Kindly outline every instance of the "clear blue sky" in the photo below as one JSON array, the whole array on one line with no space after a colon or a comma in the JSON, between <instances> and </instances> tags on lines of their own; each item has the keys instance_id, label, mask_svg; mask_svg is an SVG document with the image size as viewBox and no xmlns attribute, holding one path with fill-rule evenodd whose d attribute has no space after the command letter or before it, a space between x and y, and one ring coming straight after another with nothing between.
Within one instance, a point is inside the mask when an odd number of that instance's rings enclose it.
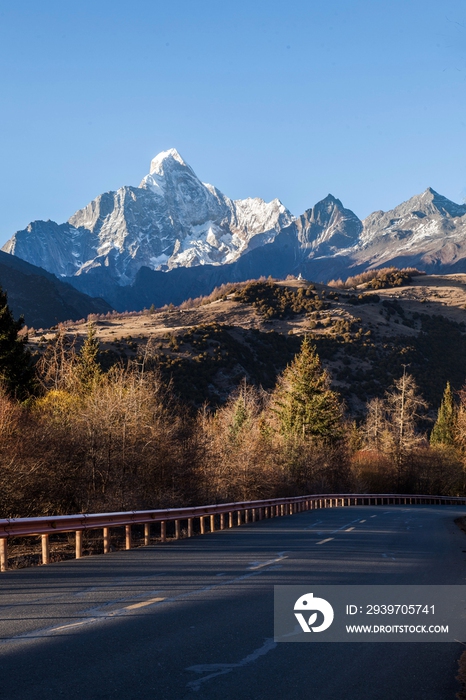
<instances>
[{"instance_id":1,"label":"clear blue sky","mask_svg":"<svg viewBox=\"0 0 466 700\"><path fill-rule=\"evenodd\" d=\"M278 196L294 214L300 214L330 192L362 218L375 209L388 209L429 186L458 202L466 196L466 3L462 0L318 0L268 0L232 1L206 0L77 0L4 2L0 4L0 174L2 199L0 209L0 244L33 219L52 219L62 222L100 193L127 184L137 185L149 168L150 159L160 151L175 146L203 181L211 182L233 199L259 195L268 200Z\"/></svg>"}]
</instances>

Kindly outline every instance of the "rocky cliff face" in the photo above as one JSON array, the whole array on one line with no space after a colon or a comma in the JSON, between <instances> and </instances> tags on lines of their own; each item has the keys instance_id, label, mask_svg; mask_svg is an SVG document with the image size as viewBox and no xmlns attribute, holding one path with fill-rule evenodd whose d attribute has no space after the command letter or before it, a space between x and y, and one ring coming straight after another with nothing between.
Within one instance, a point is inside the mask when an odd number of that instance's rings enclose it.
<instances>
[{"instance_id":1,"label":"rocky cliff face","mask_svg":"<svg viewBox=\"0 0 466 700\"><path fill-rule=\"evenodd\" d=\"M296 220L297 234L301 249L308 251L308 257L341 254L342 251L357 245L363 226L359 218L350 210L343 207L341 201L329 194L326 198L315 205L312 209L308 210Z\"/></svg>"},{"instance_id":2,"label":"rocky cliff face","mask_svg":"<svg viewBox=\"0 0 466 700\"><path fill-rule=\"evenodd\" d=\"M424 192L411 198L388 212L376 211L364 220L362 233L352 256L357 263L377 267L398 263L419 265L433 272L432 266L454 266L461 261L466 270L466 206L457 204L440 195L430 187Z\"/></svg>"},{"instance_id":3,"label":"rocky cliff face","mask_svg":"<svg viewBox=\"0 0 466 700\"><path fill-rule=\"evenodd\" d=\"M430 272L466 271L466 205L455 204L430 188L387 212L377 211L362 221L331 194L295 219L277 198L269 203L256 198L232 201L213 186L202 182L174 148L160 154L152 160L149 172L137 187L124 186L115 192L104 193L76 213L65 224L37 221L12 236L3 250L64 278L85 293L102 297L119 308L139 308L148 303L178 301L189 296L208 293L215 284L271 274L278 277L301 273L309 279L325 282L334 277L344 277L369 267L414 265Z\"/></svg>"},{"instance_id":4,"label":"rocky cliff face","mask_svg":"<svg viewBox=\"0 0 466 700\"><path fill-rule=\"evenodd\" d=\"M130 284L141 267L163 270L207 264L218 265L234 261L246 250L255 236L261 235L261 243L269 242L285 226L291 222L292 217L278 199L268 203L258 198L232 201L211 185L202 183L175 149L158 154L151 163L150 173L144 177L139 187L122 187L118 191L104 193L73 215L66 224L59 225L52 221L31 223L25 230L17 232L2 249L6 252L16 255L57 275L69 277L85 274L95 268L104 268L113 281L120 285Z\"/></svg>"}]
</instances>

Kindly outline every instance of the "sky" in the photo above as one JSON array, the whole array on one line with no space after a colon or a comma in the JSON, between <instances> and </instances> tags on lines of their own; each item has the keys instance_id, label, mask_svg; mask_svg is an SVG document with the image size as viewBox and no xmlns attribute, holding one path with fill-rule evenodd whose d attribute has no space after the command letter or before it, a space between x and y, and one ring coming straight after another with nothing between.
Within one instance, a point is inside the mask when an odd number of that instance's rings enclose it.
<instances>
[{"instance_id":1,"label":"sky","mask_svg":"<svg viewBox=\"0 0 466 700\"><path fill-rule=\"evenodd\" d=\"M137 185L149 169L150 160L159 152L175 147L203 181L212 183L232 199L258 196L268 200L277 197L297 216L331 192L361 218L378 209L387 210L430 187L459 203L466 198L466 3L462 0L318 0L236 0L132 0L59 0L0 2L0 246L15 232L37 218L63 222L99 194L126 185Z\"/></svg>"}]
</instances>

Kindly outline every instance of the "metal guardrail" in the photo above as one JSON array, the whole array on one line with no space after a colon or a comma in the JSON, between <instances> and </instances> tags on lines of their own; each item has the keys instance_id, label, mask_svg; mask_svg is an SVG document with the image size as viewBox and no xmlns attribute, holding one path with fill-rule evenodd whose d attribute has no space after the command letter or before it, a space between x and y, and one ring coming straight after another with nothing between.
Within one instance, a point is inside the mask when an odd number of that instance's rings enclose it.
<instances>
[{"instance_id":1,"label":"metal guardrail","mask_svg":"<svg viewBox=\"0 0 466 700\"><path fill-rule=\"evenodd\" d=\"M466 505L466 497L451 497L427 495L399 494L320 494L314 495L208 505L203 506L171 509L57 516L13 519L0 519L0 572L8 569L8 538L21 536L40 535L42 543L42 564L48 564L50 560L49 534L75 532L75 548L76 558L82 558L82 533L86 530L103 529L103 551L107 554L110 550L110 528L125 527L125 548L131 550L131 527L135 524L144 524L144 544L149 546L151 537L150 526L154 523L160 523L159 539L163 542L167 540L166 524L173 521L175 525L175 539L179 539L181 534L180 522L187 521L187 537L194 536L193 521L199 519L200 534L206 534L205 520L209 518L209 532L233 527L236 513L236 525L321 508L360 505L411 505L416 504L427 505Z\"/></svg>"}]
</instances>

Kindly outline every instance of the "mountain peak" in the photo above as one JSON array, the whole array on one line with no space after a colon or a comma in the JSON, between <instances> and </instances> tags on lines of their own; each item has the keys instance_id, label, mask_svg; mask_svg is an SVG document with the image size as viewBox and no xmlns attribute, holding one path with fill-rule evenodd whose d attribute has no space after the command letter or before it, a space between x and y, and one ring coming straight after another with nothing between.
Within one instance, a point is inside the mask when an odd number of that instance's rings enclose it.
<instances>
[{"instance_id":1,"label":"mountain peak","mask_svg":"<svg viewBox=\"0 0 466 700\"><path fill-rule=\"evenodd\" d=\"M327 196L319 202L316 206L321 204L328 205L332 205L340 208L344 208L343 207L341 200L340 200L330 193Z\"/></svg>"},{"instance_id":2,"label":"mountain peak","mask_svg":"<svg viewBox=\"0 0 466 700\"><path fill-rule=\"evenodd\" d=\"M452 217L463 216L466 212L466 207L463 205L459 205L451 200L435 191L432 187L428 187L420 196L413 198L413 200L418 200L422 210L425 208L425 202L430 203L425 210L425 213L432 214L434 210L443 216L447 215Z\"/></svg>"},{"instance_id":3,"label":"mountain peak","mask_svg":"<svg viewBox=\"0 0 466 700\"><path fill-rule=\"evenodd\" d=\"M187 163L183 159L175 148L171 148L171 149L161 152L156 156L152 159L150 169L150 174L162 174L167 164L171 164L175 162L182 166L186 167Z\"/></svg>"}]
</instances>

